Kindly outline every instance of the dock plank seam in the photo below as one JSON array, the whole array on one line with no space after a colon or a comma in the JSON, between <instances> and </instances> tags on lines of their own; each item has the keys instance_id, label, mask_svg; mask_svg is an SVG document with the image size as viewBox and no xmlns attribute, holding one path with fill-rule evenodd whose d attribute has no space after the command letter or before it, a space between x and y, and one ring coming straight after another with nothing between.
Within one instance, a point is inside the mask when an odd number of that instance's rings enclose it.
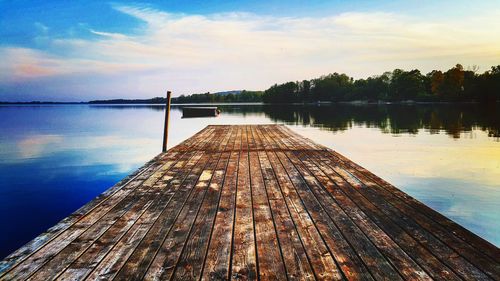
<instances>
[{"instance_id":1,"label":"dock plank seam","mask_svg":"<svg viewBox=\"0 0 500 281\"><path fill-rule=\"evenodd\" d=\"M477 269L479 268L475 267L476 266L471 267L472 264L468 263L468 261L464 260L461 264L460 266L454 266L450 265L450 268L454 269L457 268L459 269L459 272L456 272L460 274L460 271L463 270L464 265L466 267L464 268L468 268L471 270L461 273L462 277L466 277L470 275L475 276L477 277L475 278L483 278L481 279L487 278L481 274L485 274L486 273L482 270L481 270L483 273L478 272ZM445 259L441 259L447 263L449 259L444 258ZM446 257L449 257L454 255L448 254L447 253ZM454 251L455 253L460 254L454 250L450 248L450 250ZM383 204L391 204L390 202L386 202ZM489 274L490 278L494 276L494 275ZM348 161L354 165L357 165L353 163L348 160ZM344 178L346 181L350 181L348 179ZM370 191L372 190L368 189L364 191ZM438 239L440 243L442 243L437 237L435 238ZM428 248L431 250L432 252L432 248ZM331 164L329 165L335 165L333 164L329 163ZM428 231L424 230L422 230L426 232ZM397 215L392 215L395 216L399 216ZM406 224L403 225L406 226ZM469 266L466 265L469 264Z\"/></svg>"},{"instance_id":2,"label":"dock plank seam","mask_svg":"<svg viewBox=\"0 0 500 281\"><path fill-rule=\"evenodd\" d=\"M327 189L318 176L318 174L313 172L310 167L306 162L304 158L307 152L303 150L295 150L297 151L291 155L295 155L298 159L293 160L289 152L285 153L290 161L294 163L296 169L301 169L305 172L300 172L304 181L307 181L305 173L310 173L314 178L316 182L315 184L308 184L309 187L314 186L318 186L320 194L318 194L311 189L312 192L320 204L324 206L325 210L330 206L335 206L341 210L340 213L343 213L349 223L357 226L356 230L360 231L364 238L369 240L371 245L367 248L374 247L379 250L374 255L383 256L380 251L384 251L384 248L380 248L375 242L372 237L362 230L359 223L356 223L355 219L360 216L365 215L362 212L353 217L348 215L348 212L344 206L333 196L333 192ZM418 266L417 267L408 272L398 270L398 272L402 278L419 279L425 278L426 273L416 270ZM392 265L392 270L401 269L401 267L393 263L393 260L387 254L384 259ZM352 248L356 248L355 240L350 242L349 235L343 235L346 240L351 246ZM326 201L324 205L320 202L322 198L331 198L335 203L331 205ZM332 219L339 228L343 224L337 224L333 218ZM297 138L290 138L292 142L297 140ZM338 212L336 211L327 212L328 213L334 214ZM386 233L381 230L384 235L390 239ZM369 269L374 267L366 265ZM355 251L360 253L360 249ZM399 247L398 245L399 250L404 253ZM378 261L375 265L379 265ZM359 257L363 260L362 256ZM284 130L280 131L283 133ZM409 276L404 276L409 274ZM391 240L392 243L395 243Z\"/></svg>"}]
</instances>

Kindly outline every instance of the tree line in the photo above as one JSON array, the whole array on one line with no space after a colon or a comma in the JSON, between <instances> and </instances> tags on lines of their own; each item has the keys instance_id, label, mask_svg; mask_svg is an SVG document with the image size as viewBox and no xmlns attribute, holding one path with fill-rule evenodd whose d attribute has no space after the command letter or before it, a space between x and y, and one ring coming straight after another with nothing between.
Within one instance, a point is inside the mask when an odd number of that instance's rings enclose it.
<instances>
[{"instance_id":1,"label":"tree line","mask_svg":"<svg viewBox=\"0 0 500 281\"><path fill-rule=\"evenodd\" d=\"M172 97L171 102L175 104L198 103L220 103L243 102L262 102L262 91L250 91L244 90L237 93L217 93L213 94L208 92L206 93L200 94L182 95L178 97ZM154 97L156 98L144 99L122 99L100 100L94 100L87 102L90 104L166 104L166 97Z\"/></svg>"},{"instance_id":2,"label":"tree line","mask_svg":"<svg viewBox=\"0 0 500 281\"><path fill-rule=\"evenodd\" d=\"M223 94L212 94L208 92L203 94L182 95L176 98L172 98L172 102L181 104L188 103L219 103L242 102L262 102L262 96L263 92L259 91L250 91L245 90L234 94L233 93Z\"/></svg>"},{"instance_id":3,"label":"tree line","mask_svg":"<svg viewBox=\"0 0 500 281\"><path fill-rule=\"evenodd\" d=\"M364 79L355 79L345 74L334 73L322 76L314 79L276 84L264 91L235 91L213 94L208 92L200 94L183 95L173 98L171 102L180 104L191 103L221 103L244 102L285 103L305 103L351 101L366 101L370 102L383 101L404 101L437 102L441 101L452 102L464 102L468 101L493 102L500 100L500 65L491 67L491 69L483 73L478 73L477 68L465 70L462 65L458 64L446 71L434 70L424 75L416 69L408 71L397 69ZM89 101L89 103L115 103L164 104L166 100L162 96L150 99L123 100L125 99Z\"/></svg>"},{"instance_id":4,"label":"tree line","mask_svg":"<svg viewBox=\"0 0 500 281\"><path fill-rule=\"evenodd\" d=\"M365 79L355 79L345 74L336 73L325 75L315 79L273 85L262 94L262 101L266 103L298 103L323 101L327 102L350 101L405 101L409 100L430 102L435 101L469 101L492 102L500 100L500 64L479 75L476 68L465 70L462 65L458 64L447 71L434 70L424 75L418 69L407 71L398 69Z\"/></svg>"}]
</instances>

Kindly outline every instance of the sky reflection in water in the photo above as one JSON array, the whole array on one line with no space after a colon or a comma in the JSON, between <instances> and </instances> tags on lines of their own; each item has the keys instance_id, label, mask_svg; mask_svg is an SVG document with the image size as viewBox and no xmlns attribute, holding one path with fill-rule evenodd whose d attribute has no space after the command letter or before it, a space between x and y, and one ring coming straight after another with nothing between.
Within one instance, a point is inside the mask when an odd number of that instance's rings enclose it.
<instances>
[{"instance_id":1,"label":"sky reflection in water","mask_svg":"<svg viewBox=\"0 0 500 281\"><path fill-rule=\"evenodd\" d=\"M295 131L317 142L332 148L387 180L411 195L495 244L500 246L500 146L499 138L500 116L498 105L485 109L475 105L382 105L291 106L236 105L222 107L223 114L216 118L181 119L180 107L172 107L169 148L210 124L245 124L286 123ZM161 149L163 118L163 108L154 106L103 106L69 105L65 106L0 106L0 211L3 215L3 229L0 233L0 258L7 255L80 207L156 155Z\"/></svg>"}]
</instances>

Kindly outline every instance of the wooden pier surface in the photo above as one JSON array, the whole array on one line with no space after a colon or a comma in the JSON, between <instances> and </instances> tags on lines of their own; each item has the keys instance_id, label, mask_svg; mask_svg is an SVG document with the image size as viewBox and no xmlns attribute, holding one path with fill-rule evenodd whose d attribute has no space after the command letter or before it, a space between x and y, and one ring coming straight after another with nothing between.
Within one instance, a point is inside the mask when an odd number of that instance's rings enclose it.
<instances>
[{"instance_id":1,"label":"wooden pier surface","mask_svg":"<svg viewBox=\"0 0 500 281\"><path fill-rule=\"evenodd\" d=\"M274 125L250 125L246 126L209 126L181 144L158 156L143 167L8 257L0 263L0 280L66 280L97 279L136 280L140 279L203 280L247 279L274 280L404 280L500 280L500 250L339 154L300 136L284 126Z\"/></svg>"}]
</instances>

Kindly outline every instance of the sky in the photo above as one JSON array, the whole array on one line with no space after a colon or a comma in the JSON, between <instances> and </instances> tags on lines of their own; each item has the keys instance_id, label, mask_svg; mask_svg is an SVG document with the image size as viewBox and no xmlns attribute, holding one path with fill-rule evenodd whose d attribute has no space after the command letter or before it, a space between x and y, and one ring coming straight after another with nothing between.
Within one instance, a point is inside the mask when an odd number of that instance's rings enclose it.
<instances>
[{"instance_id":1,"label":"sky","mask_svg":"<svg viewBox=\"0 0 500 281\"><path fill-rule=\"evenodd\" d=\"M408 70L419 68L424 74L434 69L446 70L460 62L465 68L476 66L483 72L500 63L500 1L414 1L301 1L297 0L279 1L226 1L208 0L204 1L112 2L87 0L57 1L12 1L0 0L0 101L86 101L96 99L125 98L148 98L164 95L167 89L173 91L174 95L242 89L263 90L276 83L314 78L333 72L346 73L355 78L365 78L398 68Z\"/></svg>"}]
</instances>

